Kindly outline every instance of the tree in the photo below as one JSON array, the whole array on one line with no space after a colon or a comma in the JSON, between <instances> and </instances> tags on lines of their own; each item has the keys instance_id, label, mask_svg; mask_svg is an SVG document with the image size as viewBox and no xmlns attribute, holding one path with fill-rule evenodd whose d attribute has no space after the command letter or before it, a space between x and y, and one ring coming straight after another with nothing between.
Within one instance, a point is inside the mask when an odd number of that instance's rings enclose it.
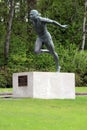
<instances>
[{"instance_id":1,"label":"tree","mask_svg":"<svg viewBox=\"0 0 87 130\"><path fill-rule=\"evenodd\" d=\"M87 0L85 0L85 10L83 23L83 32L82 45L82 50L84 50L86 37L86 30L87 32L86 27L86 23L87 11Z\"/></svg>"},{"instance_id":2,"label":"tree","mask_svg":"<svg viewBox=\"0 0 87 130\"><path fill-rule=\"evenodd\" d=\"M7 29L5 42L4 47L4 54L5 64L7 64L9 51L10 40L11 34L12 24L14 13L14 0L10 0L9 3L9 9L10 7L9 14L9 18L7 24Z\"/></svg>"},{"instance_id":3,"label":"tree","mask_svg":"<svg viewBox=\"0 0 87 130\"><path fill-rule=\"evenodd\" d=\"M30 50L31 52L32 48L32 43L30 43L31 40L32 42L32 38L33 32L32 34L33 31L31 25L30 27L31 23L29 18L29 14L30 10L37 8L36 7L37 0L27 0L27 7L28 19L27 30L28 38L27 38L29 41L29 43L28 54Z\"/></svg>"}]
</instances>

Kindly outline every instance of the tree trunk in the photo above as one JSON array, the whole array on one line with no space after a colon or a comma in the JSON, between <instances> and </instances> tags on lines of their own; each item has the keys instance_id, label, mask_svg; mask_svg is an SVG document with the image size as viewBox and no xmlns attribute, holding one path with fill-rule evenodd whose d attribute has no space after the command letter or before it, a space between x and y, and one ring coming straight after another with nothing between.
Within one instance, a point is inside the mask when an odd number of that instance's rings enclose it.
<instances>
[{"instance_id":1,"label":"tree trunk","mask_svg":"<svg viewBox=\"0 0 87 130\"><path fill-rule=\"evenodd\" d=\"M27 29L28 39L27 37L28 41L32 41L33 30L31 26L30 27L31 24L29 16L30 10L37 8L36 7L37 0L27 0L27 5L28 19ZM33 43L29 42L29 47L27 53L30 51L34 51L32 49L32 44Z\"/></svg>"},{"instance_id":2,"label":"tree trunk","mask_svg":"<svg viewBox=\"0 0 87 130\"><path fill-rule=\"evenodd\" d=\"M84 50L86 38L86 23L87 11L87 0L85 0L85 10L83 23L83 32L82 45L82 50Z\"/></svg>"},{"instance_id":3,"label":"tree trunk","mask_svg":"<svg viewBox=\"0 0 87 130\"><path fill-rule=\"evenodd\" d=\"M6 38L4 46L4 54L5 64L7 64L9 51L10 40L11 34L12 23L14 14L14 0L10 0L9 2L10 8L9 13L9 17L7 25L7 29Z\"/></svg>"},{"instance_id":4,"label":"tree trunk","mask_svg":"<svg viewBox=\"0 0 87 130\"><path fill-rule=\"evenodd\" d=\"M30 9L35 9L37 1L38 0L27 0L28 7L28 11L32 10Z\"/></svg>"}]
</instances>

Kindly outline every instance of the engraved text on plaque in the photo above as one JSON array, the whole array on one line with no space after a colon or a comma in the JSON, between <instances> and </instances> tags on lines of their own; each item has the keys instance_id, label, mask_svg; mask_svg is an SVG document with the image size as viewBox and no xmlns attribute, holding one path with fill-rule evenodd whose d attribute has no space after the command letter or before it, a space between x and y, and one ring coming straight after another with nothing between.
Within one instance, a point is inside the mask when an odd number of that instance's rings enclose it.
<instances>
[{"instance_id":1,"label":"engraved text on plaque","mask_svg":"<svg viewBox=\"0 0 87 130\"><path fill-rule=\"evenodd\" d=\"M22 76L24 75L20 76L18 76L18 86L21 87L26 87L27 85L27 75Z\"/></svg>"}]
</instances>

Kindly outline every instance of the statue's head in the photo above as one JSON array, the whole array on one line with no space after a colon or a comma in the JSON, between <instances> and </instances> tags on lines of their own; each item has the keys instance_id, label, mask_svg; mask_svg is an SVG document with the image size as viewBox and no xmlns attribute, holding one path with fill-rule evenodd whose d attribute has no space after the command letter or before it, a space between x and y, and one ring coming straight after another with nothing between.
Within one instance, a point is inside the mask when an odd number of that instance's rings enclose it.
<instances>
[{"instance_id":1,"label":"statue's head","mask_svg":"<svg viewBox=\"0 0 87 130\"><path fill-rule=\"evenodd\" d=\"M30 19L32 20L38 17L39 15L40 17L40 13L36 10L31 10L30 13Z\"/></svg>"}]
</instances>

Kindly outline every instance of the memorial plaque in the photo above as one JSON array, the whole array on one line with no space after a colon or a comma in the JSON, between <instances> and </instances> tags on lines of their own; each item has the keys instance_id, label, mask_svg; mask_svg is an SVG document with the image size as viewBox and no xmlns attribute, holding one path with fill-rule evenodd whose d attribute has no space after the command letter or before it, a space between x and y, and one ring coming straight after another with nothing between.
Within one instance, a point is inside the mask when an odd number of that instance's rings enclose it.
<instances>
[{"instance_id":1,"label":"memorial plaque","mask_svg":"<svg viewBox=\"0 0 87 130\"><path fill-rule=\"evenodd\" d=\"M20 76L18 76L18 86L21 87L26 87L27 85L27 75L22 76L24 75Z\"/></svg>"}]
</instances>

